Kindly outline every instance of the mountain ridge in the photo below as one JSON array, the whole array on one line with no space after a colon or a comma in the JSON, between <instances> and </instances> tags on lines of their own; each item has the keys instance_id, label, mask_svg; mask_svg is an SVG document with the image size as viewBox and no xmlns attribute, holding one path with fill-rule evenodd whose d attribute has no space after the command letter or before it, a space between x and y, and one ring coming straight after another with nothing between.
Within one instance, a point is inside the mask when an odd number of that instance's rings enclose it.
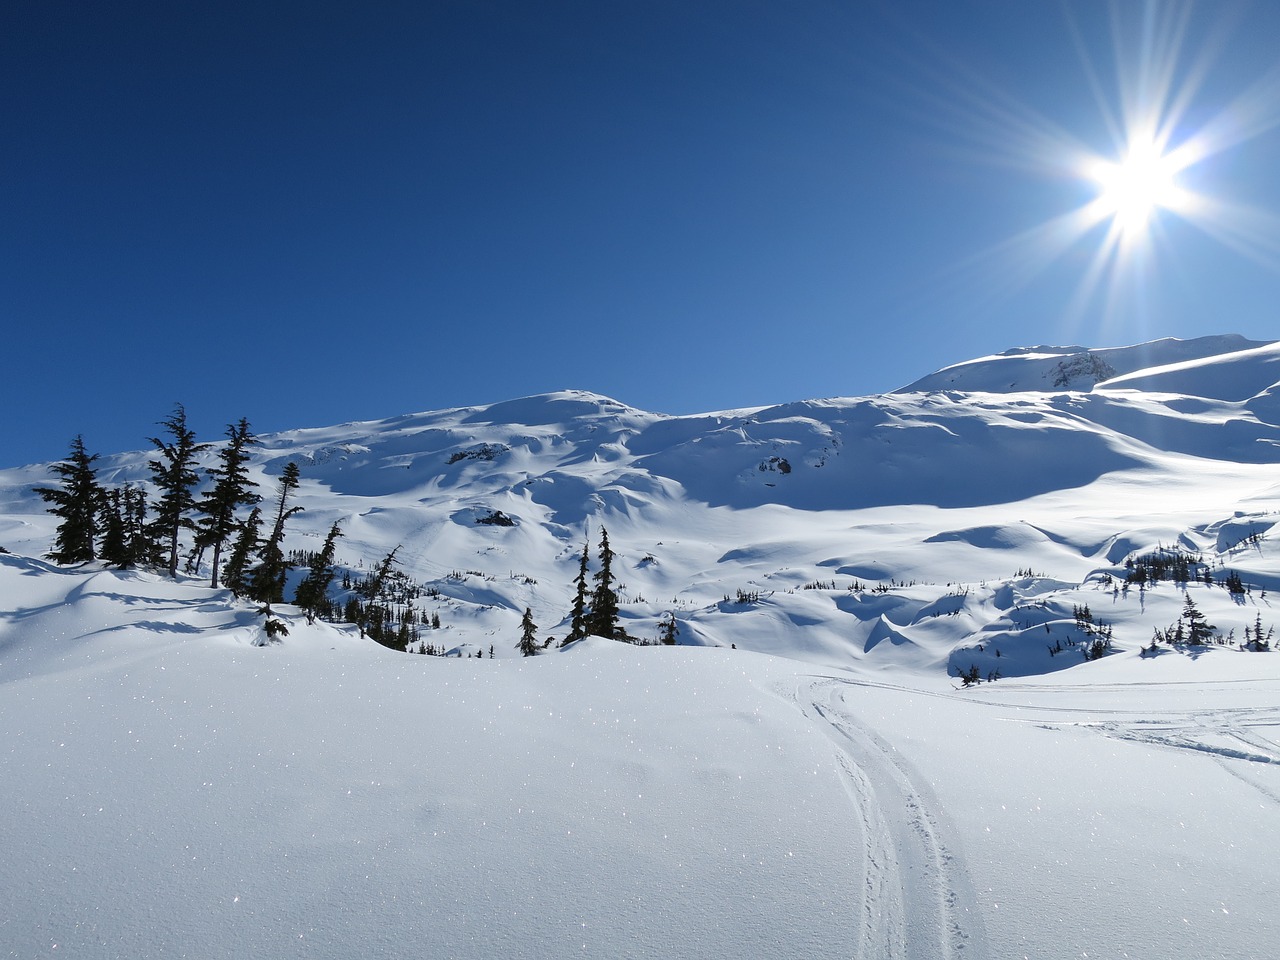
<instances>
[{"instance_id":1,"label":"mountain ridge","mask_svg":"<svg viewBox=\"0 0 1280 960\"><path fill-rule=\"evenodd\" d=\"M1280 427L1264 405L1106 385L1089 390L980 391L916 390L868 397L830 398L684 416L649 413L589 391L569 390L479 405L263 435L251 458L252 473L268 496L286 462L298 462L304 480L296 501L306 510L290 521L289 546L313 550L333 522L342 526L341 559L350 569L368 568L395 546L404 572L458 603L451 629L463 648L474 647L527 606L562 636L575 558L604 525L628 564L625 615L643 635L674 609L686 611L686 638L721 646L733 642L775 653L810 632L825 662L838 662L865 645L865 629L926 642L920 629L858 619L870 608L825 595L819 612L793 592L812 583L857 584L981 582L1028 569L1066 583L1084 584L1090 576L1122 575L1124 559L1169 542L1220 552L1217 538L1200 532L1242 514L1252 530L1270 529L1275 464L1280 463ZM1257 382L1271 374L1278 344L1251 345L1235 335L1113 348L1107 357L1195 357L1128 375L1162 383L1167 371L1228 370ZM36 469L0 470L0 545L36 556L46 550L54 527L30 485L48 480ZM99 477L107 485L148 484L147 453L105 455ZM1021 348L956 366L990 379L1001 364L1075 355L1072 348ZM753 621L722 603L739 591L762 596ZM951 666L966 634L954 631L928 657ZM1245 569L1259 589L1280 584L1269 564ZM808 624L781 643L767 636L772 624ZM468 569L500 582L450 582L450 575ZM913 610L938 603L930 588L908 603ZM974 628L994 614L974 599ZM1193 492L1186 506L1167 494L1179 486ZM1035 655L1025 669L1057 667ZM1125 630L1131 650L1142 636L1134 626ZM747 637L736 635L742 624L758 622Z\"/></svg>"}]
</instances>

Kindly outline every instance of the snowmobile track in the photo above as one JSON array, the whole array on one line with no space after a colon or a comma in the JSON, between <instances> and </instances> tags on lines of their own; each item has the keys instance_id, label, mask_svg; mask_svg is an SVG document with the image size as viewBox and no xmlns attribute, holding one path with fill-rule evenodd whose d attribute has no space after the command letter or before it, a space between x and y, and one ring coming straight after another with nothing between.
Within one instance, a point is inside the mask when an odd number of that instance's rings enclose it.
<instances>
[{"instance_id":1,"label":"snowmobile track","mask_svg":"<svg viewBox=\"0 0 1280 960\"><path fill-rule=\"evenodd\" d=\"M864 879L860 893L859 941L853 955L860 960L954 960L989 957L981 914L965 869L948 844L949 827L939 801L893 746L840 708L847 682L831 678L817 678L795 690L793 695L802 712L820 727L837 748L837 759L858 819L861 835Z\"/></svg>"}]
</instances>

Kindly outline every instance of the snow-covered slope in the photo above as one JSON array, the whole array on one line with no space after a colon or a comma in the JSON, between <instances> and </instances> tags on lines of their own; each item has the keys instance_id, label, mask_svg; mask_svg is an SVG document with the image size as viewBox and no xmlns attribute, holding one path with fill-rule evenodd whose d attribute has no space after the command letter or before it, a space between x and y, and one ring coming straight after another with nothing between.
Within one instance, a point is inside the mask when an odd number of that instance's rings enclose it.
<instances>
[{"instance_id":1,"label":"snow-covered slope","mask_svg":"<svg viewBox=\"0 0 1280 960\"><path fill-rule=\"evenodd\" d=\"M1241 650L1248 629L1271 627L1280 566L1270 534L1280 515L1277 345L1220 337L1100 350L1036 347L949 368L898 393L671 418L577 391L262 437L252 467L267 496L290 460L304 476L285 547L314 550L333 521L341 523L339 562L356 577L396 546L403 573L421 585L419 640L460 657L407 656L278 606L289 636L265 647L260 612L195 578L46 563L55 522L30 488L51 478L42 464L0 471L0 616L0 797L1 889L12 892L0 928L0 955L160 956L725 956L884 957L1269 956L1274 942L1280 758L1280 655ZM681 647L643 648L596 640L517 659L520 615L530 607L542 637L563 637L580 552L605 526L616 554L625 628L645 640L674 614ZM1225 643L1151 646L1153 631L1174 627L1190 599ZM115 453L98 461L103 484L147 483L146 453ZM1154 560L1185 563L1195 578L1134 581ZM960 689L961 674L998 681Z\"/></svg>"},{"instance_id":2,"label":"snow-covered slope","mask_svg":"<svg viewBox=\"0 0 1280 960\"><path fill-rule=\"evenodd\" d=\"M1186 340L1169 338L1130 346L1111 348L1090 348L1079 346L1044 346L1015 348L1004 353L955 364L920 379L900 389L898 393L949 390L1000 392L1087 390L1114 378L1142 377L1145 371L1207 360L1214 362L1237 353L1265 347L1276 348L1274 343L1251 341L1237 335L1219 335ZM1217 392L1203 394L1196 392L1205 382L1188 378L1180 385L1192 388L1173 391L1225 399L1243 399L1247 396L1224 396ZM1239 367L1254 373L1267 370L1265 363Z\"/></svg>"}]
</instances>

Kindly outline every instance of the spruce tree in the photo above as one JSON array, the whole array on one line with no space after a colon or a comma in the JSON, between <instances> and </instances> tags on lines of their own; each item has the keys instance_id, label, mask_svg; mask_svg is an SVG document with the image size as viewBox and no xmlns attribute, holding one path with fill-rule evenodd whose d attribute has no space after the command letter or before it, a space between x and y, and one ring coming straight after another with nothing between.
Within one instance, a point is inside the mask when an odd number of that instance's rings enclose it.
<instances>
[{"instance_id":1,"label":"spruce tree","mask_svg":"<svg viewBox=\"0 0 1280 960\"><path fill-rule=\"evenodd\" d=\"M129 550L124 500L122 490L114 489L109 491L104 491L99 512L99 526L102 532L102 538L99 555L108 564L122 567L127 565Z\"/></svg>"},{"instance_id":2,"label":"spruce tree","mask_svg":"<svg viewBox=\"0 0 1280 960\"><path fill-rule=\"evenodd\" d=\"M581 555L578 574L573 581L575 585L575 597L571 613L571 622L570 633L563 642L562 646L587 636L587 579L589 556L589 545L585 541Z\"/></svg>"},{"instance_id":3,"label":"spruce tree","mask_svg":"<svg viewBox=\"0 0 1280 960\"><path fill-rule=\"evenodd\" d=\"M589 633L610 639L623 639L625 635L619 625L618 596L614 590L611 568L614 555L610 547L606 528L602 527L599 558L601 567L594 576L596 585L592 595L591 612L587 622L587 629Z\"/></svg>"},{"instance_id":4,"label":"spruce tree","mask_svg":"<svg viewBox=\"0 0 1280 960\"><path fill-rule=\"evenodd\" d=\"M160 561L159 549L151 535L147 521L148 503L145 490L140 487L126 486L123 495L122 513L125 526L126 548L124 567L133 567L141 565L159 565Z\"/></svg>"},{"instance_id":5,"label":"spruce tree","mask_svg":"<svg viewBox=\"0 0 1280 960\"><path fill-rule=\"evenodd\" d=\"M177 571L180 530L194 526L187 515L195 504L194 491L199 478L194 469L196 455L209 445L196 443L194 431L188 427L184 407L177 403L174 413L160 424L170 432L172 443L153 436L149 441L161 452L161 459L149 461L153 479L161 494L156 506L156 517L152 525L156 541L167 553L168 574L175 578Z\"/></svg>"},{"instance_id":6,"label":"spruce tree","mask_svg":"<svg viewBox=\"0 0 1280 960\"><path fill-rule=\"evenodd\" d=\"M250 432L248 421L243 418L237 423L228 425L227 432L228 442L217 454L219 465L206 470L207 477L215 483L212 488L195 507L203 516L197 525L196 544L199 554L209 547L213 549L211 587L217 588L219 584L219 569L223 547L237 528L235 513L240 506L253 506L262 500L254 490L257 484L248 477L247 466L249 458L248 447L259 442Z\"/></svg>"},{"instance_id":7,"label":"spruce tree","mask_svg":"<svg viewBox=\"0 0 1280 960\"><path fill-rule=\"evenodd\" d=\"M282 548L285 521L294 514L303 510L301 506L287 507L288 497L299 485L299 469L295 461L287 463L281 475L277 514L271 533L263 545L260 555L260 562L250 576L249 597L268 606L273 603L283 602L284 583L288 566Z\"/></svg>"},{"instance_id":8,"label":"spruce tree","mask_svg":"<svg viewBox=\"0 0 1280 960\"><path fill-rule=\"evenodd\" d=\"M367 597L372 602L381 594L386 581L397 562L396 555L402 545L398 544L392 551L381 560L366 585Z\"/></svg>"},{"instance_id":9,"label":"spruce tree","mask_svg":"<svg viewBox=\"0 0 1280 960\"><path fill-rule=\"evenodd\" d=\"M336 521L331 527L320 551L314 555L309 565L309 573L299 585L295 597L295 604L304 610L309 622L313 622L325 605L329 588L335 574L334 560L336 551L336 539L342 536L339 525Z\"/></svg>"},{"instance_id":10,"label":"spruce tree","mask_svg":"<svg viewBox=\"0 0 1280 960\"><path fill-rule=\"evenodd\" d=\"M51 465L49 469L61 478L61 488L35 488L35 492L47 503L52 504L46 511L61 518L56 535L53 550L46 556L57 564L78 564L96 559L95 541L98 531L98 518L105 494L97 481L93 465L99 456L87 454L81 435L77 435L71 443L70 453L67 460Z\"/></svg>"},{"instance_id":11,"label":"spruce tree","mask_svg":"<svg viewBox=\"0 0 1280 960\"><path fill-rule=\"evenodd\" d=\"M248 575L250 559L257 550L260 542L259 533L261 526L261 510L255 506L248 518L239 527L239 531L223 571L223 584L237 596L247 592L249 586Z\"/></svg>"},{"instance_id":12,"label":"spruce tree","mask_svg":"<svg viewBox=\"0 0 1280 960\"><path fill-rule=\"evenodd\" d=\"M679 630L675 614L674 612L669 612L663 619L660 624L659 633L659 640L662 645L675 645Z\"/></svg>"},{"instance_id":13,"label":"spruce tree","mask_svg":"<svg viewBox=\"0 0 1280 960\"><path fill-rule=\"evenodd\" d=\"M521 637L518 647L524 657L534 656L537 651L538 647L536 640L537 627L532 618L531 609L527 607L521 622Z\"/></svg>"},{"instance_id":14,"label":"spruce tree","mask_svg":"<svg viewBox=\"0 0 1280 960\"><path fill-rule=\"evenodd\" d=\"M1201 645L1207 643L1212 637L1217 628L1213 625L1208 623L1205 616L1194 603L1188 591L1185 596L1184 608L1179 626L1184 619L1187 625L1186 642L1192 645Z\"/></svg>"}]
</instances>

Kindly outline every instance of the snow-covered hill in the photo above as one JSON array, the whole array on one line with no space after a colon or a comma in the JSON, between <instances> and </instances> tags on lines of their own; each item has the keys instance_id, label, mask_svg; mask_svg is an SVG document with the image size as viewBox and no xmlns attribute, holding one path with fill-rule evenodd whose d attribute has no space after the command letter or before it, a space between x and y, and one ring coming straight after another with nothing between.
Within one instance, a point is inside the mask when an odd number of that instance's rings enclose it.
<instances>
[{"instance_id":1,"label":"snow-covered hill","mask_svg":"<svg viewBox=\"0 0 1280 960\"><path fill-rule=\"evenodd\" d=\"M1097 385L1120 388L1133 378L1133 385L1166 368L1193 366L1205 362L1243 374L1245 380L1235 383L1228 394L1209 386L1210 392L1202 392L1211 381L1190 378L1180 381L1178 390L1152 386L1138 387L1224 399L1244 399L1274 382L1265 378L1276 372L1265 359L1239 355L1259 348L1268 353L1274 363L1276 343L1251 341L1237 335L1221 335L1182 340L1169 338L1131 346L1108 348L1038 346L1015 348L1004 353L955 364L915 381L897 392L925 392L943 390L957 390L989 392L1052 392L1066 390L1091 390Z\"/></svg>"},{"instance_id":2,"label":"snow-covered hill","mask_svg":"<svg viewBox=\"0 0 1280 960\"><path fill-rule=\"evenodd\" d=\"M44 464L0 471L0 633L0 719L11 745L0 753L4 890L19 891L0 929L0 955L230 955L627 956L1267 956L1274 942L1280 747L1280 655L1241 649L1258 625L1270 630L1280 570L1271 532L1280 515L1280 346L1224 336L1105 349L1031 347L947 368L893 394L670 417L578 391L261 437L251 469L269 496L285 463L298 462L303 479L285 547L315 550L333 521L342 525L338 561L357 577L395 547L403 573L421 587L416 641L462 658L412 657L280 607L290 635L264 648L261 614L193 575L174 583L154 572L55 567L43 560L56 524L31 486L51 482ZM613 543L626 631L647 640L674 614L681 648L639 648L597 639L517 659L520 615L529 607L543 637L563 638L583 543L594 548L603 527ZM1221 643L1151 645L1153 631L1173 630L1189 602L1216 626ZM103 455L97 466L104 485L146 484L148 452Z\"/></svg>"}]
</instances>

